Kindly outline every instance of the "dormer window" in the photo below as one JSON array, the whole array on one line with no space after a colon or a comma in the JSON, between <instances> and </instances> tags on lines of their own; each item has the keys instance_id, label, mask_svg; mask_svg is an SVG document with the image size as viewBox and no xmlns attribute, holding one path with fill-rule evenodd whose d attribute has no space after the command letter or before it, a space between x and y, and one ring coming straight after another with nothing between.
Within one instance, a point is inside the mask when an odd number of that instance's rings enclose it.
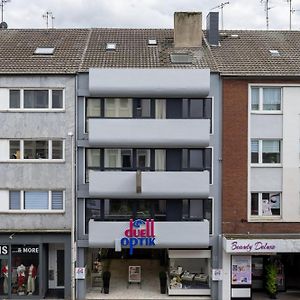
<instances>
[{"instance_id":1,"label":"dormer window","mask_svg":"<svg viewBox=\"0 0 300 300\"><path fill-rule=\"evenodd\" d=\"M107 43L106 46L106 50L111 51L117 50L116 49L116 43Z\"/></svg>"},{"instance_id":2,"label":"dormer window","mask_svg":"<svg viewBox=\"0 0 300 300\"><path fill-rule=\"evenodd\" d=\"M280 55L279 51L277 50L269 50L269 51L271 55L271 56L275 57L279 57Z\"/></svg>"},{"instance_id":3,"label":"dormer window","mask_svg":"<svg viewBox=\"0 0 300 300\"><path fill-rule=\"evenodd\" d=\"M53 55L55 48L53 47L37 47L35 51L34 52L35 55Z\"/></svg>"}]
</instances>

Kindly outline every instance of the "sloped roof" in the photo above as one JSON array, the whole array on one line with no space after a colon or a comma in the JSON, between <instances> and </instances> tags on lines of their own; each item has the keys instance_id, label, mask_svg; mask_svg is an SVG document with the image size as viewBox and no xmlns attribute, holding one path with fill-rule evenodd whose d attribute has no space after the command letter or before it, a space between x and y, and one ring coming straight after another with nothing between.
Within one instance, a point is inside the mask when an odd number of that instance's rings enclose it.
<instances>
[{"instance_id":1,"label":"sloped roof","mask_svg":"<svg viewBox=\"0 0 300 300\"><path fill-rule=\"evenodd\" d=\"M51 29L47 30L31 29L11 29L7 30L0 30L0 73L12 73L16 74L30 73L32 74L59 73L63 74L76 72L81 61L88 38L89 29ZM54 55L35 55L34 52L37 47L55 47Z\"/></svg>"},{"instance_id":2,"label":"sloped roof","mask_svg":"<svg viewBox=\"0 0 300 300\"><path fill-rule=\"evenodd\" d=\"M80 71L87 71L89 67L114 68L202 68L209 68L214 71L217 69L209 49L204 42L202 48L188 48L174 49L173 40L173 29L92 29L87 49L82 63L80 67ZM193 57L192 64L177 64L171 63L170 54L175 52L178 53L191 53ZM116 51L106 51L106 43L116 43ZM157 46L148 46L148 39L157 39Z\"/></svg>"},{"instance_id":3,"label":"sloped roof","mask_svg":"<svg viewBox=\"0 0 300 300\"><path fill-rule=\"evenodd\" d=\"M90 67L110 68L209 68L215 72L217 69L208 46L204 42L202 48L194 48L174 49L173 44L173 30L169 29L48 29L9 29L5 30L0 30L0 74L73 74L79 72L86 72ZM191 53L193 58L192 64L175 64L170 62L170 53L177 52ZM54 55L35 55L34 52L37 47L55 47ZM117 44L116 51L106 51L106 42L113 42ZM158 46L148 46L148 39L157 39Z\"/></svg>"},{"instance_id":4,"label":"sloped roof","mask_svg":"<svg viewBox=\"0 0 300 300\"><path fill-rule=\"evenodd\" d=\"M220 31L220 46L211 46L211 50L218 66L219 71L222 75L235 76L300 76L300 31L257 31L259 30L241 31L234 30L230 31ZM280 56L272 56L269 50L278 50Z\"/></svg>"}]
</instances>

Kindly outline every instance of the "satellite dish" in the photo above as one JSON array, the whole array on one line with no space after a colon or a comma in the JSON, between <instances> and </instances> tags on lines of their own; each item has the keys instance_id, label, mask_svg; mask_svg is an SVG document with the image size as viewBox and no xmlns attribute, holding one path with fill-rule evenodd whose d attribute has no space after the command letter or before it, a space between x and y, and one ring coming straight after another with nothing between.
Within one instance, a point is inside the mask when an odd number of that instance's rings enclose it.
<instances>
[{"instance_id":1,"label":"satellite dish","mask_svg":"<svg viewBox=\"0 0 300 300\"><path fill-rule=\"evenodd\" d=\"M1 22L0 25L0 29L7 29L8 27L7 23L5 22Z\"/></svg>"}]
</instances>

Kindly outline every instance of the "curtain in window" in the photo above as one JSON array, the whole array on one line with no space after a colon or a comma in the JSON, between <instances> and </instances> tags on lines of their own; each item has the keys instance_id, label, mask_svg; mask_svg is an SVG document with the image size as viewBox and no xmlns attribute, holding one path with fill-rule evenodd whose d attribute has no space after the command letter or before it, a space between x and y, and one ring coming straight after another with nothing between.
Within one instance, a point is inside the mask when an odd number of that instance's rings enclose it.
<instances>
[{"instance_id":1,"label":"curtain in window","mask_svg":"<svg viewBox=\"0 0 300 300\"><path fill-rule=\"evenodd\" d=\"M21 209L20 204L20 191L10 191L9 196L9 209L13 210L17 210Z\"/></svg>"},{"instance_id":2,"label":"curtain in window","mask_svg":"<svg viewBox=\"0 0 300 300\"><path fill-rule=\"evenodd\" d=\"M268 141L269 140L264 140L263 143L263 153L279 153L280 151L280 142L276 140L277 141L272 140Z\"/></svg>"},{"instance_id":3,"label":"curtain in window","mask_svg":"<svg viewBox=\"0 0 300 300\"><path fill-rule=\"evenodd\" d=\"M279 88L264 88L263 91L263 109L266 110L280 110L281 98L281 89Z\"/></svg>"},{"instance_id":4,"label":"curtain in window","mask_svg":"<svg viewBox=\"0 0 300 300\"><path fill-rule=\"evenodd\" d=\"M34 191L36 192L25 192L24 195L24 208L27 209L48 209L48 192L38 192Z\"/></svg>"},{"instance_id":5,"label":"curtain in window","mask_svg":"<svg viewBox=\"0 0 300 300\"><path fill-rule=\"evenodd\" d=\"M259 153L257 152L259 152L259 144L258 140L251 140L251 152Z\"/></svg>"},{"instance_id":6,"label":"curtain in window","mask_svg":"<svg viewBox=\"0 0 300 300\"><path fill-rule=\"evenodd\" d=\"M52 191L52 193L51 206L53 210L62 210L63 208L63 192L61 191Z\"/></svg>"},{"instance_id":7,"label":"curtain in window","mask_svg":"<svg viewBox=\"0 0 300 300\"><path fill-rule=\"evenodd\" d=\"M165 119L166 117L166 100L162 99L156 99L155 102L155 118L158 119Z\"/></svg>"},{"instance_id":8,"label":"curtain in window","mask_svg":"<svg viewBox=\"0 0 300 300\"><path fill-rule=\"evenodd\" d=\"M87 105L86 109L87 109L86 113L87 117L100 117L101 115L101 104L100 99L96 99L91 98L87 99Z\"/></svg>"},{"instance_id":9,"label":"curtain in window","mask_svg":"<svg viewBox=\"0 0 300 300\"><path fill-rule=\"evenodd\" d=\"M251 91L251 109L254 110L258 110L259 108L259 88L252 88Z\"/></svg>"},{"instance_id":10,"label":"curtain in window","mask_svg":"<svg viewBox=\"0 0 300 300\"><path fill-rule=\"evenodd\" d=\"M100 149L87 149L87 166L90 167L100 167Z\"/></svg>"},{"instance_id":11,"label":"curtain in window","mask_svg":"<svg viewBox=\"0 0 300 300\"><path fill-rule=\"evenodd\" d=\"M121 168L121 153L120 149L105 149L105 168Z\"/></svg>"},{"instance_id":12,"label":"curtain in window","mask_svg":"<svg viewBox=\"0 0 300 300\"><path fill-rule=\"evenodd\" d=\"M166 169L166 151L164 150L155 150L155 170L158 171L165 171Z\"/></svg>"}]
</instances>

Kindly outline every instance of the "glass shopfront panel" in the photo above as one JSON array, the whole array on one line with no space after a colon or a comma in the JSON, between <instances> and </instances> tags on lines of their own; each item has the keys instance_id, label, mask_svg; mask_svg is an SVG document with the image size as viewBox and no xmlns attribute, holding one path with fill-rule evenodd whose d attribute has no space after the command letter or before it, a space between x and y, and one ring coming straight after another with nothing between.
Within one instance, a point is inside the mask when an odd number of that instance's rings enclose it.
<instances>
[{"instance_id":1,"label":"glass shopfront panel","mask_svg":"<svg viewBox=\"0 0 300 300\"><path fill-rule=\"evenodd\" d=\"M19 295L19 296L28 295L38 295L39 293L39 245L13 245L11 248L11 292L12 296Z\"/></svg>"},{"instance_id":2,"label":"glass shopfront panel","mask_svg":"<svg viewBox=\"0 0 300 300\"><path fill-rule=\"evenodd\" d=\"M0 275L0 296L7 295L8 295L8 274L9 276L8 259L6 258L1 258L0 256L1 277Z\"/></svg>"}]
</instances>

